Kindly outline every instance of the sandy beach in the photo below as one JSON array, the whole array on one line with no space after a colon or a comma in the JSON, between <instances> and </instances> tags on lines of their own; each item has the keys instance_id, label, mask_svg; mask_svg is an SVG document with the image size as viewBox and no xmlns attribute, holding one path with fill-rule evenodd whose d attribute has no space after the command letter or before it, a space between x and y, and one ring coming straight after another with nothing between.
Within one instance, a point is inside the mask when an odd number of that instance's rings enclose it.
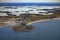
<instances>
[{"instance_id":1,"label":"sandy beach","mask_svg":"<svg viewBox=\"0 0 60 40\"><path fill-rule=\"evenodd\" d=\"M56 20L60 19L60 18L55 18L51 19L48 19L40 20L28 23L26 24L28 25L38 22L40 22L52 20Z\"/></svg>"}]
</instances>

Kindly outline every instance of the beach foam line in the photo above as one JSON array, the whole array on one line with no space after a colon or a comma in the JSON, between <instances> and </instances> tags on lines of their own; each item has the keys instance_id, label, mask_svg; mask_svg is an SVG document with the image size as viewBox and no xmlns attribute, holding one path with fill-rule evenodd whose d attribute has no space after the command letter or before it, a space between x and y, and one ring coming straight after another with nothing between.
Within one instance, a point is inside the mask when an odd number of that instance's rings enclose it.
<instances>
[{"instance_id":1,"label":"beach foam line","mask_svg":"<svg viewBox=\"0 0 60 40\"><path fill-rule=\"evenodd\" d=\"M40 20L28 23L26 24L28 25L39 22L47 21L52 20L56 20L60 19L60 18L54 18L52 19L48 19Z\"/></svg>"}]
</instances>

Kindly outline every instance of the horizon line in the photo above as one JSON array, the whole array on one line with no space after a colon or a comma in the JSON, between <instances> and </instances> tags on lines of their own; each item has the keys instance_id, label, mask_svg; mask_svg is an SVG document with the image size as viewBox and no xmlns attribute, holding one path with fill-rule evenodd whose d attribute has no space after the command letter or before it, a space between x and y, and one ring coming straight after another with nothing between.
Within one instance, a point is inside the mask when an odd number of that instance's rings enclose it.
<instances>
[{"instance_id":1,"label":"horizon line","mask_svg":"<svg viewBox=\"0 0 60 40\"><path fill-rule=\"evenodd\" d=\"M60 6L60 3L58 2L52 2L54 3L51 2L47 3L49 2L45 2L43 3L44 2L39 3L35 3L27 2L22 2L24 3L20 2L16 3L17 2L12 3L8 2L9 3L5 3L1 2L0 5L1 6L31 6L35 5L40 6Z\"/></svg>"}]
</instances>

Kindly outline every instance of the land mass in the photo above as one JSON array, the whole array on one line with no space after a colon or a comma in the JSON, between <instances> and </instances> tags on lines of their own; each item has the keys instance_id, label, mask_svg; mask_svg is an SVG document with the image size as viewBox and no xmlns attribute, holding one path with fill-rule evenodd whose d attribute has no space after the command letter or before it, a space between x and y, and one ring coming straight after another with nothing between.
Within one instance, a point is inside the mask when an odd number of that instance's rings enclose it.
<instances>
[{"instance_id":1,"label":"land mass","mask_svg":"<svg viewBox=\"0 0 60 40\"><path fill-rule=\"evenodd\" d=\"M37 22L45 21L57 19L60 19L60 13L56 13L51 15L46 15L34 14L20 14L20 16L11 15L7 17L5 16L1 17L0 15L0 28L1 28L7 25L10 25L13 30L15 31L19 31L23 32L30 31L35 27L29 24L31 24Z\"/></svg>"},{"instance_id":2,"label":"land mass","mask_svg":"<svg viewBox=\"0 0 60 40\"><path fill-rule=\"evenodd\" d=\"M26 23L24 24L30 24L34 22L36 22L40 20L40 21L44 20L48 20L51 19L51 20L55 18L60 18L60 13L56 13L52 15L46 15L34 14L22 14L19 16L11 15L7 17L5 16L1 17L0 15L0 26L9 25L13 25L11 26L19 24L20 26L19 22L22 21Z\"/></svg>"}]
</instances>

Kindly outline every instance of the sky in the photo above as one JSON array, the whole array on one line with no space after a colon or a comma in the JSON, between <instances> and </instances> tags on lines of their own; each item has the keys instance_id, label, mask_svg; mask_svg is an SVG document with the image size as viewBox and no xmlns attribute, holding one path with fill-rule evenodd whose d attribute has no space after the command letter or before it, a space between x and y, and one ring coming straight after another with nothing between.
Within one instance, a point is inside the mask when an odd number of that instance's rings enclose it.
<instances>
[{"instance_id":1,"label":"sky","mask_svg":"<svg viewBox=\"0 0 60 40\"><path fill-rule=\"evenodd\" d=\"M0 2L34 2L32 3L36 2L34 3L39 2L60 2L60 0L0 0Z\"/></svg>"}]
</instances>

